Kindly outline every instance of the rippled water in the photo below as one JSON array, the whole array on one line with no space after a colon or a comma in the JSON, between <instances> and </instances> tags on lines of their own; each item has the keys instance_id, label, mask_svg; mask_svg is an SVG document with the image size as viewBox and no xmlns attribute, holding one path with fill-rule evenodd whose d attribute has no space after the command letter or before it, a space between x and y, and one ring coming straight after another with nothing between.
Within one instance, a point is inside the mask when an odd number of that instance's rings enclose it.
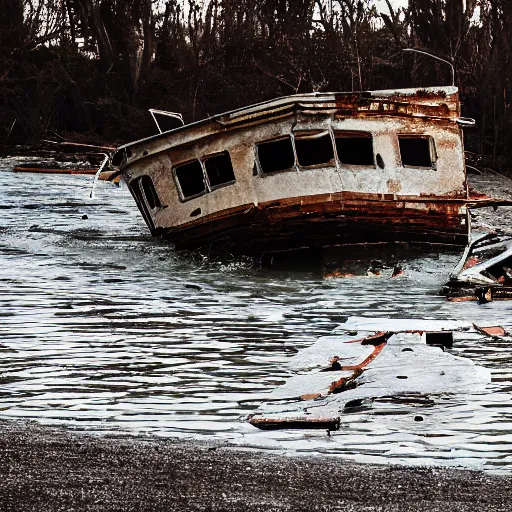
<instances>
[{"instance_id":1,"label":"rippled water","mask_svg":"<svg viewBox=\"0 0 512 512\"><path fill-rule=\"evenodd\" d=\"M318 270L294 271L259 269L244 261L214 263L181 253L150 237L128 191L100 181L94 199L89 199L91 177L18 174L10 172L10 162L0 162L0 419L25 418L92 432L140 433L220 439L232 443L292 451L338 454L360 461L452 465L500 470L512 469L512 357L510 343L468 336L451 351L490 369L493 378L484 393L378 399L371 406L342 415L341 430L328 437L324 431L263 432L244 421L274 389L292 374L286 363L290 357L330 331L349 315L459 319L512 328L511 303L450 303L435 294L459 259L457 254L429 254L407 260L405 276L397 279L348 278L324 280ZM482 186L493 184L494 177L479 179ZM424 422L413 420L420 413Z\"/></svg>"}]
</instances>

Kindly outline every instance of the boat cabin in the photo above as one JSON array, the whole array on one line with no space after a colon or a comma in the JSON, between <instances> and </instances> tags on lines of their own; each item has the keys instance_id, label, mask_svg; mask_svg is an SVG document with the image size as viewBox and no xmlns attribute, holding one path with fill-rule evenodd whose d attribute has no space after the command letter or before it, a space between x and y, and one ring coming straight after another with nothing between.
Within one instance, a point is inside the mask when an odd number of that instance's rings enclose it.
<instances>
[{"instance_id":1,"label":"boat cabin","mask_svg":"<svg viewBox=\"0 0 512 512\"><path fill-rule=\"evenodd\" d=\"M398 241L422 241L461 245L466 244L469 229L466 202L468 197L461 126L468 122L461 118L457 87L345 93L315 93L289 96L240 109L187 125L120 147L112 157L112 164L119 168L151 232L175 243L178 248L218 248L231 252L251 254L367 242Z\"/></svg>"}]
</instances>

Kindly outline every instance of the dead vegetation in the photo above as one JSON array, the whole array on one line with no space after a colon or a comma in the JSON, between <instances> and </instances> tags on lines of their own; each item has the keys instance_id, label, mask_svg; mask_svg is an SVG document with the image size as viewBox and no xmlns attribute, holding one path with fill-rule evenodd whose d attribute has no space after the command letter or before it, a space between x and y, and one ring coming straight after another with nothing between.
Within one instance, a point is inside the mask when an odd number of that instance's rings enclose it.
<instances>
[{"instance_id":1,"label":"dead vegetation","mask_svg":"<svg viewBox=\"0 0 512 512\"><path fill-rule=\"evenodd\" d=\"M186 122L284 94L304 92L373 89L450 83L451 69L442 63L417 54L403 53L402 48L413 47L432 52L454 64L456 85L461 87L464 115L477 119L478 127L467 139L467 146L479 156L504 165L511 157L512 126L510 113L511 69L509 65L511 13L505 1L410 0L408 8L379 13L371 0L263 0L210 0L170 0L162 3L143 0L0 0L3 11L11 13L0 21L0 144L36 143L54 132L93 142L121 142L153 133L152 120L144 109L153 108L183 112Z\"/></svg>"}]
</instances>

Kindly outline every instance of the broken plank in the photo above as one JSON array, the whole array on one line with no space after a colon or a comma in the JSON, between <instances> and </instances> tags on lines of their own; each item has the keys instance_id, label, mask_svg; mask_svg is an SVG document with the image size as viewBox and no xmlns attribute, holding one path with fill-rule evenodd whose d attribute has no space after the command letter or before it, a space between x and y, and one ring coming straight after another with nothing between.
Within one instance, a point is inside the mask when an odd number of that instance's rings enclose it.
<instances>
[{"instance_id":1,"label":"broken plank","mask_svg":"<svg viewBox=\"0 0 512 512\"><path fill-rule=\"evenodd\" d=\"M250 424L262 430L295 429L319 429L331 431L335 431L339 430L340 424L340 417L309 417L305 414L300 416L269 417L255 416L249 419Z\"/></svg>"},{"instance_id":2,"label":"broken plank","mask_svg":"<svg viewBox=\"0 0 512 512\"><path fill-rule=\"evenodd\" d=\"M481 334L497 339L501 339L508 334L503 327L499 326L495 326L483 327L477 325L473 323L475 330Z\"/></svg>"}]
</instances>

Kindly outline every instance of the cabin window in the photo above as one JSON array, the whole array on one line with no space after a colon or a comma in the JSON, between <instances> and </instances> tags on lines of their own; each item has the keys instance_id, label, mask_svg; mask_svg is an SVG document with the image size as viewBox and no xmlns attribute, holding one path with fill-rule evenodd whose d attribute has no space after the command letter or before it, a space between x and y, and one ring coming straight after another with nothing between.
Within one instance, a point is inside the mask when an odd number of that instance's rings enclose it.
<instances>
[{"instance_id":1,"label":"cabin window","mask_svg":"<svg viewBox=\"0 0 512 512\"><path fill-rule=\"evenodd\" d=\"M138 203L145 203L143 202L142 193L139 185L140 181L140 178L136 178L138 179L133 180L129 185L130 190Z\"/></svg>"},{"instance_id":2,"label":"cabin window","mask_svg":"<svg viewBox=\"0 0 512 512\"><path fill-rule=\"evenodd\" d=\"M271 173L291 169L295 164L295 158L291 138L287 137L282 139L257 144L257 153L261 171L263 173Z\"/></svg>"},{"instance_id":3,"label":"cabin window","mask_svg":"<svg viewBox=\"0 0 512 512\"><path fill-rule=\"evenodd\" d=\"M162 206L152 180L150 176L144 175L139 180L139 185L145 196L148 206L152 209Z\"/></svg>"},{"instance_id":4,"label":"cabin window","mask_svg":"<svg viewBox=\"0 0 512 512\"><path fill-rule=\"evenodd\" d=\"M145 175L136 179L131 185L132 191L139 201L142 202L144 196L145 197L147 205L152 209L158 208L162 206L152 180L150 176Z\"/></svg>"},{"instance_id":5,"label":"cabin window","mask_svg":"<svg viewBox=\"0 0 512 512\"><path fill-rule=\"evenodd\" d=\"M343 132L335 132L335 142L338 158L341 164L348 165L370 166L374 166L373 142L371 134L367 133Z\"/></svg>"},{"instance_id":6,"label":"cabin window","mask_svg":"<svg viewBox=\"0 0 512 512\"><path fill-rule=\"evenodd\" d=\"M194 160L194 161L181 165L175 168L175 175L182 193L183 198L187 199L195 197L205 193L206 191L206 186L204 178L202 165L199 160Z\"/></svg>"},{"instance_id":7,"label":"cabin window","mask_svg":"<svg viewBox=\"0 0 512 512\"><path fill-rule=\"evenodd\" d=\"M434 143L432 137L426 136L406 136L400 135L398 137L401 160L404 167L419 167L432 168L436 159Z\"/></svg>"},{"instance_id":8,"label":"cabin window","mask_svg":"<svg viewBox=\"0 0 512 512\"><path fill-rule=\"evenodd\" d=\"M295 146L299 165L306 167L318 165L334 165L334 151L332 141L330 134L325 132L315 133L303 133L297 132L295 135Z\"/></svg>"},{"instance_id":9,"label":"cabin window","mask_svg":"<svg viewBox=\"0 0 512 512\"><path fill-rule=\"evenodd\" d=\"M207 158L204 162L207 177L211 188L214 189L220 186L235 182L235 177L229 153L227 151L221 154Z\"/></svg>"}]
</instances>

